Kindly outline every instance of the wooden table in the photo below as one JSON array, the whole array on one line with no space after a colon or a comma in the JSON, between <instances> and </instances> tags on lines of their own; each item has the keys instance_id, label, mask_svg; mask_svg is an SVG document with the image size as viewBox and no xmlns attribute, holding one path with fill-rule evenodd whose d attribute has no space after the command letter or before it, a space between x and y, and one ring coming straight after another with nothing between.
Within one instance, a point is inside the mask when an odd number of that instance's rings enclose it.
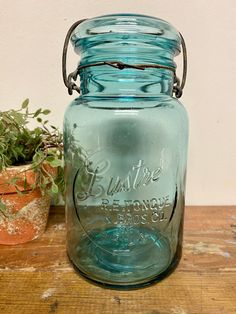
<instances>
[{"instance_id":1,"label":"wooden table","mask_svg":"<svg viewBox=\"0 0 236 314\"><path fill-rule=\"evenodd\" d=\"M67 259L65 247L65 233L64 210L61 206L52 208L46 233L40 239L27 244L12 247L0 246L0 313L5 314L12 313L16 314L21 313L79 313L83 314L90 313L94 314L98 313L105 314L117 313L174 314L227 314L236 313L236 207L202 207L190 207L186 209L185 223L184 246L183 256L180 264L175 272L163 281L148 288L131 291L118 291L100 288L85 281L74 271Z\"/></svg>"}]
</instances>

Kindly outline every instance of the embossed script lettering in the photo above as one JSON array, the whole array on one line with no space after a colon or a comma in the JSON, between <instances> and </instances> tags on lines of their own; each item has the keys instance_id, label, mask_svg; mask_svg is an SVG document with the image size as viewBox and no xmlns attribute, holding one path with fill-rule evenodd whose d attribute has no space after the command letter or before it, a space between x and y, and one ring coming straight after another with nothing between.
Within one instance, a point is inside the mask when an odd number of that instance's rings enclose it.
<instances>
[{"instance_id":1,"label":"embossed script lettering","mask_svg":"<svg viewBox=\"0 0 236 314\"><path fill-rule=\"evenodd\" d=\"M104 161L99 164L93 170L91 163L85 164L81 170L76 174L87 178L86 184L82 184L78 187L79 191L76 196L78 200L82 201L87 199L88 197L92 197L97 198L105 195L110 196L120 192L128 192L142 187L158 181L160 177L161 171L161 166L153 170L149 169L145 164L143 160L139 160L128 172L126 176L122 178L121 176L111 177L107 178L107 174L110 168L110 163Z\"/></svg>"}]
</instances>

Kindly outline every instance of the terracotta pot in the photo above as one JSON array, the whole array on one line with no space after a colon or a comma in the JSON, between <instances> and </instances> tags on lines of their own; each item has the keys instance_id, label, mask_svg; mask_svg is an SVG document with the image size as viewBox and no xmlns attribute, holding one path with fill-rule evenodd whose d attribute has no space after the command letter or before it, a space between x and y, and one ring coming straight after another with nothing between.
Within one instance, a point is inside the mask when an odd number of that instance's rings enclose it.
<instances>
[{"instance_id":1,"label":"terracotta pot","mask_svg":"<svg viewBox=\"0 0 236 314\"><path fill-rule=\"evenodd\" d=\"M10 167L0 173L0 195L1 201L5 204L7 209L4 212L0 211L0 244L11 245L23 243L33 240L39 237L45 230L47 222L50 205L50 197L47 195L42 195L39 188L32 190L31 186L35 181L36 175L32 170L28 170L31 165L25 165L23 166ZM15 187L13 185L9 185L9 179L15 177L19 178L16 180L17 188L24 194L22 195L18 194Z\"/></svg>"}]
</instances>

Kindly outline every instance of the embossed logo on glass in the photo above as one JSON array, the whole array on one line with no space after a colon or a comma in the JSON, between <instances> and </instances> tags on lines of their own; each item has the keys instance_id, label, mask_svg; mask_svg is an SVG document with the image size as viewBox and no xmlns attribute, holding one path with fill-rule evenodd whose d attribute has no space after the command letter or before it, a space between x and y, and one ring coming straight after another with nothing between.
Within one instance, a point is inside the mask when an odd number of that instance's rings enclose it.
<instances>
[{"instance_id":1,"label":"embossed logo on glass","mask_svg":"<svg viewBox=\"0 0 236 314\"><path fill-rule=\"evenodd\" d=\"M143 159L139 159L130 166L120 175L114 174L118 169L108 160L94 160L96 161L87 160L77 171L74 179L73 190L74 205L78 218L83 225L89 225L93 224L93 217L99 217L99 223L110 225L128 226L158 224L167 225L168 221L172 214L171 197L169 194L159 195L158 183L162 176L162 166L150 168Z\"/></svg>"},{"instance_id":2,"label":"embossed logo on glass","mask_svg":"<svg viewBox=\"0 0 236 314\"><path fill-rule=\"evenodd\" d=\"M81 169L78 170L75 181L80 174L89 178L88 184L85 187L81 186L82 190L78 191L76 195L77 200L83 201L90 197L98 198L104 195L108 196L112 196L117 193L122 192L127 192L138 189L142 187L156 182L159 180L161 172L161 167L152 170L148 168L145 164L143 160L139 160L128 172L126 176L122 178L123 177L117 176L109 177L109 179L105 181L103 180L106 176L111 166L109 161L101 161L93 170L92 166L92 162L88 162L83 165Z\"/></svg>"}]
</instances>

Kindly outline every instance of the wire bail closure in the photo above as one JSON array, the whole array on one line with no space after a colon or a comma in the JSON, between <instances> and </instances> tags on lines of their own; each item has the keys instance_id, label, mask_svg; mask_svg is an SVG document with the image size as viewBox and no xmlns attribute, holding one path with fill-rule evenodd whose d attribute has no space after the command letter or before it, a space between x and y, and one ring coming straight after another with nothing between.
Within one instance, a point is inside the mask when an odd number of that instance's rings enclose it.
<instances>
[{"instance_id":1,"label":"wire bail closure","mask_svg":"<svg viewBox=\"0 0 236 314\"><path fill-rule=\"evenodd\" d=\"M83 69L88 67L106 65L122 70L126 68L131 68L140 70L144 70L147 68L157 68L169 70L174 73L174 82L172 94L177 98L180 98L182 95L184 87L186 82L187 72L187 51L185 42L183 37L181 33L179 33L181 40L182 51L183 57L183 71L181 80L177 77L176 73L176 69L173 67L165 66L158 64L137 64L133 65L124 63L119 61L108 61L93 63L81 66L78 66L76 70L67 75L67 54L69 41L73 32L77 26L83 22L87 19L83 19L78 21L77 21L70 27L68 31L64 42L62 58L62 71L63 79L64 83L68 90L69 95L72 95L74 90L80 93L80 89L75 83L77 79L79 72Z\"/></svg>"}]
</instances>

